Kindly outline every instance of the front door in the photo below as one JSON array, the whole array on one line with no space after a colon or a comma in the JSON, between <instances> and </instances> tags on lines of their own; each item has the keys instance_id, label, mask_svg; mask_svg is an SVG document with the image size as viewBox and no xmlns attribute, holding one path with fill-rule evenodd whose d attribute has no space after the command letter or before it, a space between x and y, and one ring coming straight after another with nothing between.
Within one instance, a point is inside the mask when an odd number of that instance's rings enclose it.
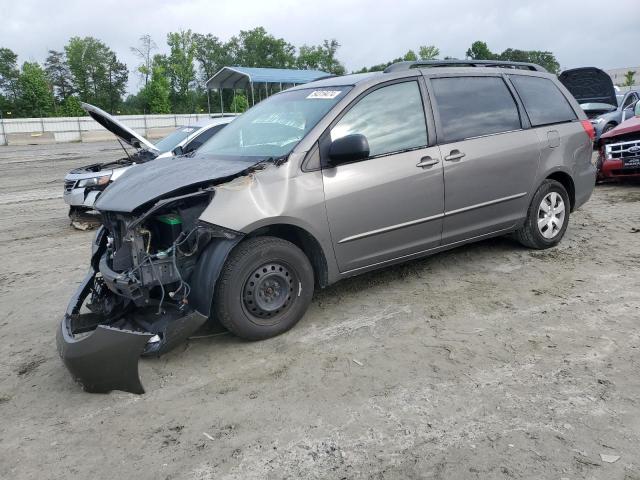
<instances>
[{"instance_id":1,"label":"front door","mask_svg":"<svg viewBox=\"0 0 640 480\"><path fill-rule=\"evenodd\" d=\"M362 161L322 169L327 213L335 252L340 271L344 273L391 260L436 247L440 244L444 203L442 164L437 146L429 147L421 89L416 79L377 88L357 101L332 128L330 134L331 140L350 134L362 134L368 139L371 157Z\"/></svg>"},{"instance_id":2,"label":"front door","mask_svg":"<svg viewBox=\"0 0 640 480\"><path fill-rule=\"evenodd\" d=\"M436 106L439 116L438 140L444 167L445 201L445 213L443 225L443 244L454 243L511 227L524 216L537 171L540 157L539 139L532 129L523 129L517 104L504 80L500 75L492 76L468 76L435 78L431 80Z\"/></svg>"}]
</instances>

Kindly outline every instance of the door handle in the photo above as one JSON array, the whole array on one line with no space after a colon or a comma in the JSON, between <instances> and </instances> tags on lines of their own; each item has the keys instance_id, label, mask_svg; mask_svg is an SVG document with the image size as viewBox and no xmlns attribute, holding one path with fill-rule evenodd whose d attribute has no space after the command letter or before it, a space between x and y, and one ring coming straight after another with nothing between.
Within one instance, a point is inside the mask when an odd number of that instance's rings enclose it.
<instances>
[{"instance_id":1,"label":"door handle","mask_svg":"<svg viewBox=\"0 0 640 480\"><path fill-rule=\"evenodd\" d=\"M447 161L455 161L459 160L464 157L465 157L465 153L458 151L460 150L455 149L451 151L449 155L448 155L443 158Z\"/></svg>"},{"instance_id":2,"label":"door handle","mask_svg":"<svg viewBox=\"0 0 640 480\"><path fill-rule=\"evenodd\" d=\"M416 166L419 167L426 168L424 167L429 167L435 165L439 163L439 159L433 159L433 158L429 156L424 156Z\"/></svg>"}]
</instances>

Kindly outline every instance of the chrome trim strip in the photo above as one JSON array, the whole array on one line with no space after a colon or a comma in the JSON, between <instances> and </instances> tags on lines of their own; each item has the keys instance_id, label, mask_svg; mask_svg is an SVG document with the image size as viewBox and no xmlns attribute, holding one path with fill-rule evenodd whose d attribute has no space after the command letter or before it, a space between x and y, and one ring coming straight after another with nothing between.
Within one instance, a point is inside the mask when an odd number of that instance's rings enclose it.
<instances>
[{"instance_id":1,"label":"chrome trim strip","mask_svg":"<svg viewBox=\"0 0 640 480\"><path fill-rule=\"evenodd\" d=\"M346 243L352 241L395 230L423 223L444 217L444 213L427 217L394 225L370 231L344 238L337 243L339 244Z\"/></svg>"},{"instance_id":2,"label":"chrome trim strip","mask_svg":"<svg viewBox=\"0 0 640 480\"><path fill-rule=\"evenodd\" d=\"M447 244L408 254L360 267L345 271L340 273L341 276L349 275L357 271L379 267L386 264L390 264L415 257L425 256L431 252L438 252L447 250L456 245L461 244L471 243L482 238L489 237L512 231L514 227L510 227L479 235Z\"/></svg>"},{"instance_id":3,"label":"chrome trim strip","mask_svg":"<svg viewBox=\"0 0 640 480\"><path fill-rule=\"evenodd\" d=\"M446 212L445 212L444 216L449 216L488 206L523 197L528 194L526 192L500 198L486 202L481 203Z\"/></svg>"},{"instance_id":4,"label":"chrome trim strip","mask_svg":"<svg viewBox=\"0 0 640 480\"><path fill-rule=\"evenodd\" d=\"M423 223L448 216L457 214L503 202L520 198L526 195L527 192L517 194L493 200L451 211L419 219L385 227L347 237L337 242L341 244L373 236L381 233L385 233L399 229Z\"/></svg>"}]
</instances>

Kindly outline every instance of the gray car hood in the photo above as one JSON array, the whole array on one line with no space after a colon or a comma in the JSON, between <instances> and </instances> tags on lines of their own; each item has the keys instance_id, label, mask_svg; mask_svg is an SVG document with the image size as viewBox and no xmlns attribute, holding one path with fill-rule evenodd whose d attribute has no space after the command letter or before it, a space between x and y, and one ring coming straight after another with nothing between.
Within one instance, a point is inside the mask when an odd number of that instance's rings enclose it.
<instances>
[{"instance_id":1,"label":"gray car hood","mask_svg":"<svg viewBox=\"0 0 640 480\"><path fill-rule=\"evenodd\" d=\"M558 78L579 103L605 103L617 108L617 102L615 89L611 77L605 72L600 69L593 67L582 67L563 71Z\"/></svg>"},{"instance_id":2,"label":"gray car hood","mask_svg":"<svg viewBox=\"0 0 640 480\"><path fill-rule=\"evenodd\" d=\"M127 170L118 180L110 185L99 197L94 207L100 211L111 211L129 213L143 205L187 187L201 185L220 179L231 178L267 159L259 157L197 156L192 157L188 156L161 158L148 163L136 165Z\"/></svg>"}]
</instances>

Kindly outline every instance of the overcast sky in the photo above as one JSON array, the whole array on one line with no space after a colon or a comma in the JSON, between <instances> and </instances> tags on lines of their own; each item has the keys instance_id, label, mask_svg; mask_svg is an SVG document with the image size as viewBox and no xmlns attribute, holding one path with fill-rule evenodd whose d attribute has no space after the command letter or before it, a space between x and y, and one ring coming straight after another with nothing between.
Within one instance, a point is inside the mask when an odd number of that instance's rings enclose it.
<instances>
[{"instance_id":1,"label":"overcast sky","mask_svg":"<svg viewBox=\"0 0 640 480\"><path fill-rule=\"evenodd\" d=\"M337 55L348 71L390 60L422 45L433 44L440 48L441 54L463 59L467 48L476 40L486 41L493 52L508 48L548 50L555 54L563 69L591 65L606 69L620 67L640 66L640 0L460 0L324 0L320 2L245 0L131 0L127 1L105 0L98 2L82 0L0 0L0 47L8 47L19 55L19 61L43 61L49 48L61 50L71 36L94 36L107 43L133 70L136 62L129 49L143 33L150 33L163 52L167 32L188 29L201 33L211 33L225 40L242 30L263 26L270 33L296 45L321 43L324 38L335 38L342 44ZM137 80L131 75L130 88L137 88Z\"/></svg>"}]
</instances>

